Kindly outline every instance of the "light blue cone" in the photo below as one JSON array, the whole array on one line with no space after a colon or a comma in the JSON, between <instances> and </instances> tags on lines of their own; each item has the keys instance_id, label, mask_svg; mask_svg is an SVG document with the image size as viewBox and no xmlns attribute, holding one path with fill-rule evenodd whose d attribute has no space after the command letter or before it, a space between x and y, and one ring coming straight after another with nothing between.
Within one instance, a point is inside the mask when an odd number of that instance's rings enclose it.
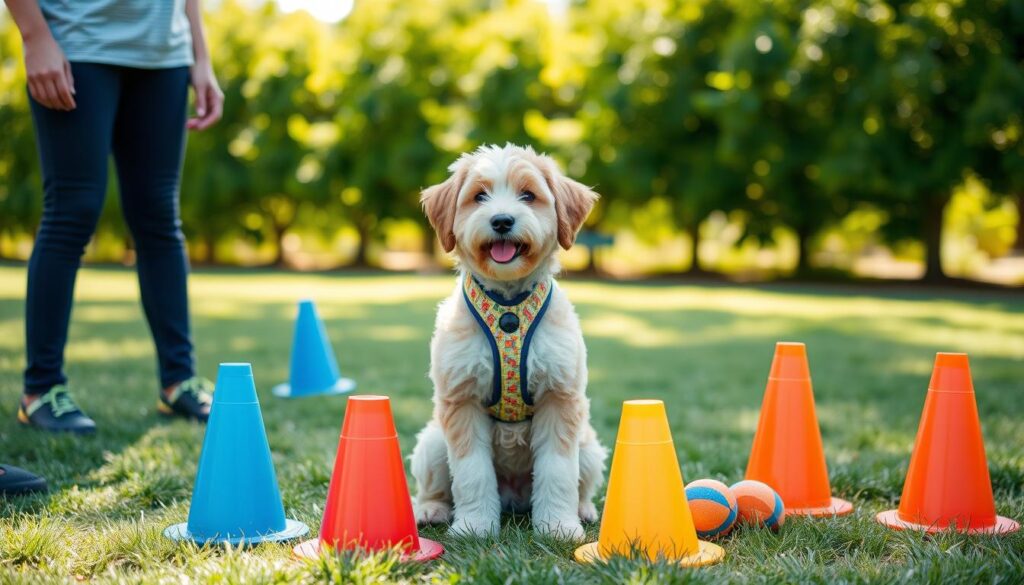
<instances>
[{"instance_id":1,"label":"light blue cone","mask_svg":"<svg viewBox=\"0 0 1024 585\"><path fill-rule=\"evenodd\" d=\"M222 363L219 368L210 416L202 449L187 523L178 524L165 529L164 535L175 540L191 540L200 544L216 543L251 544L289 540L306 534L309 529L304 523L286 519L254 384L251 366L247 363Z\"/></svg>"},{"instance_id":2,"label":"light blue cone","mask_svg":"<svg viewBox=\"0 0 1024 585\"><path fill-rule=\"evenodd\" d=\"M293 342L289 382L281 384L273 388L273 395L281 397L299 397L330 394L342 394L352 391L356 385L353 380L341 377L331 344L313 301L308 299L300 301Z\"/></svg>"}]
</instances>

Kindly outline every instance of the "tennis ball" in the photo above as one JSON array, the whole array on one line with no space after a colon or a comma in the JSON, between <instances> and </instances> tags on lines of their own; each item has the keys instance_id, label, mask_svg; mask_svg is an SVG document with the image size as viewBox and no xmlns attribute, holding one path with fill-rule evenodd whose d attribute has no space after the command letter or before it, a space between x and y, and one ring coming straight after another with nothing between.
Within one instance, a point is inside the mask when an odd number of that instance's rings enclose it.
<instances>
[{"instance_id":1,"label":"tennis ball","mask_svg":"<svg viewBox=\"0 0 1024 585\"><path fill-rule=\"evenodd\" d=\"M685 488L686 496L698 536L702 538L714 538L726 535L736 522L737 516L737 502L733 494L725 484L713 479L699 479L688 484Z\"/></svg>"},{"instance_id":2,"label":"tennis ball","mask_svg":"<svg viewBox=\"0 0 1024 585\"><path fill-rule=\"evenodd\" d=\"M754 525L763 525L775 530L783 524L785 517L785 508L782 500L776 491L763 482L752 480L744 480L733 484L730 488L738 504L738 521L743 524Z\"/></svg>"}]
</instances>

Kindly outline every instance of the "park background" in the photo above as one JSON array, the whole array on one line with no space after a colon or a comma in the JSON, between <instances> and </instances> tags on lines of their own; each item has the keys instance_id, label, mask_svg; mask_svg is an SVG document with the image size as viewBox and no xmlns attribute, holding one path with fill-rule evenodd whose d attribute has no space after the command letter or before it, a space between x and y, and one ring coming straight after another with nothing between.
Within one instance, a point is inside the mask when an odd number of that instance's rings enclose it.
<instances>
[{"instance_id":1,"label":"park background","mask_svg":"<svg viewBox=\"0 0 1024 585\"><path fill-rule=\"evenodd\" d=\"M956 277L1014 285L1024 283L1024 238L1020 219L1024 187L1024 4L1010 1L738 1L598 0L575 2L448 0L303 3L333 22L271 2L208 2L206 22L215 68L227 98L221 123L189 138L182 193L182 216L194 263L322 269L357 266L415 270L442 262L417 201L420 188L441 181L456 156L486 142L530 144L555 156L571 175L596 188L603 198L590 218L583 244L615 239L591 257L586 246L565 254L565 267L616 276L711 272L746 280L783 276L856 277L941 280ZM40 181L17 30L4 12L0 27L0 258L27 259L41 208ZM131 242L120 216L113 178L105 212L87 257L96 261L132 263Z\"/></svg>"},{"instance_id":2,"label":"park background","mask_svg":"<svg viewBox=\"0 0 1024 585\"><path fill-rule=\"evenodd\" d=\"M78 281L66 367L75 397L100 426L96 438L54 436L21 428L14 418L24 364L25 266L42 199L19 40L6 12L0 11L0 255L0 411L0 460L47 476L50 493L0 501L0 583L382 583L1018 583L1024 580L1024 533L1005 538L895 533L873 519L898 503L936 351L969 352L998 514L1024 520L1024 297L1003 287L1024 284L1019 214L1024 176L1024 6L1015 0L901 1L592 0L587 2L334 0L305 2L320 18L291 8L302 0L275 3L206 1L206 22L226 100L224 120L206 132L189 135L181 212L194 266L189 294L199 373L214 379L218 362L251 362L286 513L318 530L343 414L345 397L276 400L269 388L287 378L296 300L315 298L342 369L364 392L390 395L404 455L430 414L429 343L437 304L454 283L418 205L419 188L439 181L458 154L485 142L531 142L604 195L586 228L591 242L615 238L592 259L582 246L563 254L568 272L560 283L577 308L587 345L592 421L604 445L613 446L623 399L664 399L683 476L734 482L743 476L776 340L806 342L833 493L856 504L854 515L836 519L789 518L779 533L742 528L724 538L725 563L697 571L628 559L588 567L572 562L573 543L536 535L524 516L509 516L495 538L454 538L437 526L422 531L448 548L443 561L427 566L399 564L390 556L331 555L313 563L295 562L284 544L245 549L182 547L162 537L162 529L187 518L204 428L156 415L155 360L133 273L131 243L119 214L115 184ZM923 278L968 286L916 285Z\"/></svg>"}]
</instances>

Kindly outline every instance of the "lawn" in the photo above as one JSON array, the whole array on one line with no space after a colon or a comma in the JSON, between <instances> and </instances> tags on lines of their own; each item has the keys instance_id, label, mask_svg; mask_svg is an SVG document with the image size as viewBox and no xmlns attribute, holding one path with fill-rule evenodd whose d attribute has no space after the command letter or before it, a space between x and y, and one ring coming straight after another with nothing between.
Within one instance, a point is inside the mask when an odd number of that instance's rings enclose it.
<instances>
[{"instance_id":1,"label":"lawn","mask_svg":"<svg viewBox=\"0 0 1024 585\"><path fill-rule=\"evenodd\" d=\"M448 551L442 561L426 566L401 565L385 555L367 559L342 555L308 563L291 560L289 546L266 545L244 551L173 544L160 536L164 526L185 520L204 429L191 423L162 421L155 413L155 362L132 271L92 268L81 272L67 358L69 375L79 401L101 426L95 438L51 436L20 428L14 418L24 358L22 313L25 270L0 266L0 460L44 473L51 482L50 494L0 502L0 582L62 580L182 582L184 577L223 583L334 580L344 582L724 582L1023 582L1024 534L1004 538L894 533L873 522L874 514L898 501L936 350L970 352L998 513L1024 521L1024 299L1009 294L896 292L794 286L695 286L619 284L572 280L563 284L580 312L589 350L592 419L606 445L613 445L622 400L641 397L665 399L685 479L712 477L731 482L741 479L754 430L775 340L806 341L834 492L857 505L854 516L836 519L789 518L779 534L756 530L738 530L722 541L728 556L722 565L696 570L622 559L586 568L571 561L573 543L534 536L525 517L509 517L498 539L449 538L442 529L425 528L423 535L443 541ZM427 352L435 304L451 289L450 277L307 275L261 272L198 272L192 279L194 330L201 373L213 379L219 361L252 361L287 514L318 528L345 403L343 396L286 401L272 397L269 388L286 377L295 300L310 296L318 302L344 373L358 380L360 392L390 394L405 455L431 410Z\"/></svg>"}]
</instances>

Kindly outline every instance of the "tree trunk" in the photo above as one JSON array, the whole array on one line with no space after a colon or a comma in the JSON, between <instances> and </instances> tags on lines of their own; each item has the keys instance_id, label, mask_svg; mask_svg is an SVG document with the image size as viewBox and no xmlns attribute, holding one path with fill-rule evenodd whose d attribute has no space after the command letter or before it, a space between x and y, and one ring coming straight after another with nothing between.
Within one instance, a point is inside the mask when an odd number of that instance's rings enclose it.
<instances>
[{"instance_id":1,"label":"tree trunk","mask_svg":"<svg viewBox=\"0 0 1024 585\"><path fill-rule=\"evenodd\" d=\"M282 236L280 233L275 231L275 243L274 254L271 261L271 265L274 267L283 267L285 263L283 248L281 244Z\"/></svg>"},{"instance_id":2,"label":"tree trunk","mask_svg":"<svg viewBox=\"0 0 1024 585\"><path fill-rule=\"evenodd\" d=\"M798 241L798 262L796 268L796 275L806 275L812 270L810 242L813 234L811 227L805 224L797 225L795 230Z\"/></svg>"},{"instance_id":3,"label":"tree trunk","mask_svg":"<svg viewBox=\"0 0 1024 585\"><path fill-rule=\"evenodd\" d=\"M275 254L272 261L272 266L280 268L287 265L283 243L286 235L292 223L282 224L272 221L271 224L273 226L275 245Z\"/></svg>"},{"instance_id":4,"label":"tree trunk","mask_svg":"<svg viewBox=\"0 0 1024 585\"><path fill-rule=\"evenodd\" d=\"M1017 209L1018 213L1017 234L1016 241L1012 251L1018 255L1024 255L1024 190L1017 194Z\"/></svg>"},{"instance_id":5,"label":"tree trunk","mask_svg":"<svg viewBox=\"0 0 1024 585\"><path fill-rule=\"evenodd\" d=\"M697 218L690 222L686 229L687 234L691 237L691 247L689 251L689 265L683 274L692 275L701 275L706 273L700 263L699 255L700 239L700 226L703 218Z\"/></svg>"},{"instance_id":6,"label":"tree trunk","mask_svg":"<svg viewBox=\"0 0 1024 585\"><path fill-rule=\"evenodd\" d=\"M940 282L948 279L942 267L941 249L944 211L950 196L946 195L939 197L927 197L924 204L923 217L923 239L926 251L925 270L922 280L926 282Z\"/></svg>"},{"instance_id":7,"label":"tree trunk","mask_svg":"<svg viewBox=\"0 0 1024 585\"><path fill-rule=\"evenodd\" d=\"M203 245L204 253L201 261L206 264L216 264L215 247L216 242L215 237L210 234L203 234L201 240Z\"/></svg>"},{"instance_id":8,"label":"tree trunk","mask_svg":"<svg viewBox=\"0 0 1024 585\"><path fill-rule=\"evenodd\" d=\"M186 246L189 262L193 264L208 264L210 255L209 240L205 234L200 232L188 238ZM201 255L197 250L202 250Z\"/></svg>"},{"instance_id":9,"label":"tree trunk","mask_svg":"<svg viewBox=\"0 0 1024 585\"><path fill-rule=\"evenodd\" d=\"M222 262L218 255L217 246L218 241L216 235L208 235L205 239L207 246L206 261L212 265L220 265Z\"/></svg>"},{"instance_id":10,"label":"tree trunk","mask_svg":"<svg viewBox=\"0 0 1024 585\"><path fill-rule=\"evenodd\" d=\"M356 220L356 226L359 237L359 242L353 264L357 267L368 267L368 252L371 236L371 231L365 220Z\"/></svg>"}]
</instances>

